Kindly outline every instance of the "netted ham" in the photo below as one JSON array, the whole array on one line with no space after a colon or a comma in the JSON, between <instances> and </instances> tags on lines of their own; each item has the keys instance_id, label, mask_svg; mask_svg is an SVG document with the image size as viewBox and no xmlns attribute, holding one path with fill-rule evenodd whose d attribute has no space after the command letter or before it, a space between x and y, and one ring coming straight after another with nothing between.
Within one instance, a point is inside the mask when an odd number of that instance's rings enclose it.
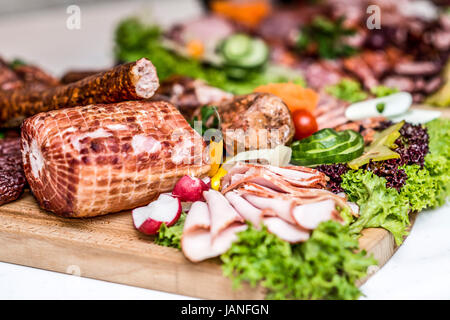
<instances>
[{"instance_id":1,"label":"netted ham","mask_svg":"<svg viewBox=\"0 0 450 320\"><path fill-rule=\"evenodd\" d=\"M42 207L59 215L70 217L87 217L101 215L146 205L159 193L172 190L176 182L185 175L202 176L209 171L203 139L193 130L175 107L168 102L130 101L115 104L103 105L94 105L57 110L39 114L25 120L22 127L22 147L24 170L32 191L39 203Z\"/></svg>"}]
</instances>

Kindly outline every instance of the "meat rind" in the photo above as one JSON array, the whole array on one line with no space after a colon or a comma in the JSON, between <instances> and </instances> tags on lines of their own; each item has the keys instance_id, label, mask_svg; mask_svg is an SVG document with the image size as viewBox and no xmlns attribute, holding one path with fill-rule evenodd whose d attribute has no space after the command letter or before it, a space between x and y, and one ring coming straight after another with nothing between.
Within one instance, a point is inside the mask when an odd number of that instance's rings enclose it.
<instances>
[{"instance_id":1,"label":"meat rind","mask_svg":"<svg viewBox=\"0 0 450 320\"><path fill-rule=\"evenodd\" d=\"M204 141L190 126L174 106L167 102L129 101L110 105L95 105L57 110L38 114L25 120L22 127L22 149L25 174L32 190L41 207L62 216L71 217L87 217L101 215L146 205L159 193L171 190L180 177L185 175L202 176L209 171Z\"/></svg>"}]
</instances>

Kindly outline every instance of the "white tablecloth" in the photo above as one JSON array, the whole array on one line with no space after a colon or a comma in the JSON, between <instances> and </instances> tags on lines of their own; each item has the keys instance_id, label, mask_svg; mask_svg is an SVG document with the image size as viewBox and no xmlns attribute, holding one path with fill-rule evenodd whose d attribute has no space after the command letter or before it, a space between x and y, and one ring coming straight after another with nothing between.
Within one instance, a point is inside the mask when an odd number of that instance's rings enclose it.
<instances>
[{"instance_id":1,"label":"white tablecloth","mask_svg":"<svg viewBox=\"0 0 450 320\"><path fill-rule=\"evenodd\" d=\"M200 13L200 7L194 0L186 1L177 0L161 1L154 0L143 2L129 2L81 6L81 30L70 30L66 28L67 13L65 8L54 9L38 12L5 16L0 17L1 55L9 59L18 57L37 64L59 76L68 68L102 68L110 66L113 62L113 35L114 27L120 19L134 13L142 15L151 15L158 23L169 24L179 19L186 19ZM450 204L439 209L424 212L419 215L410 235L388 263L362 286L362 290L365 295L364 299L450 299ZM0 262L0 299L190 299L187 297L84 278Z\"/></svg>"}]
</instances>

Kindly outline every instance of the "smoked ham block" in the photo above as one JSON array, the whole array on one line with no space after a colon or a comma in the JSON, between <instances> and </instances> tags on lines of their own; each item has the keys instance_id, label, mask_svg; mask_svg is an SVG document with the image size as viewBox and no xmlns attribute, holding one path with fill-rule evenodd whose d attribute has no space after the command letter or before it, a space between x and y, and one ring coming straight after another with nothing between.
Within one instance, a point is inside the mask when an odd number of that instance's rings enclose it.
<instances>
[{"instance_id":1,"label":"smoked ham block","mask_svg":"<svg viewBox=\"0 0 450 320\"><path fill-rule=\"evenodd\" d=\"M129 101L120 103L104 105L93 105L56 110L38 114L24 121L22 127L22 151L25 174L32 191L41 207L62 216L71 217L90 217L130 209L148 204L157 194L172 190L178 179L185 175L204 176L209 170L205 142L189 125L173 104L161 101Z\"/></svg>"}]
</instances>

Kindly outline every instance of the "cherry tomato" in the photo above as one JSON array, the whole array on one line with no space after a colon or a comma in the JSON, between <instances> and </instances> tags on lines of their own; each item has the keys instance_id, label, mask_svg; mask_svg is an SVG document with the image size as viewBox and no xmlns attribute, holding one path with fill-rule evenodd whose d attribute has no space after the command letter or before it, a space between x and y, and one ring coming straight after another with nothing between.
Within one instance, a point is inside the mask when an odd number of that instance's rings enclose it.
<instances>
[{"instance_id":1,"label":"cherry tomato","mask_svg":"<svg viewBox=\"0 0 450 320\"><path fill-rule=\"evenodd\" d=\"M314 133L318 130L318 126L315 117L307 110L300 109L293 112L293 120L295 128L295 139L300 140L306 138Z\"/></svg>"}]
</instances>

